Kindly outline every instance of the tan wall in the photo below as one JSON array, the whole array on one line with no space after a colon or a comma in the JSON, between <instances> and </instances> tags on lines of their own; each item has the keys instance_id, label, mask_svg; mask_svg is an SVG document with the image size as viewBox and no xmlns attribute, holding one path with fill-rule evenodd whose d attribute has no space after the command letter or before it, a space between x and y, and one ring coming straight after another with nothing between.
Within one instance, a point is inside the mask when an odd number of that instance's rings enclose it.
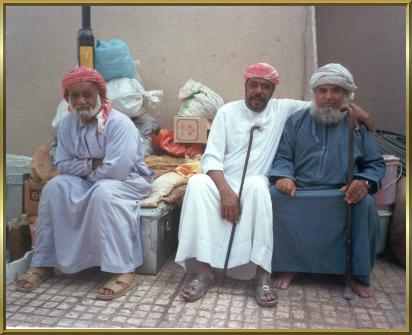
<instances>
[{"instance_id":1,"label":"tan wall","mask_svg":"<svg viewBox=\"0 0 412 335\"><path fill-rule=\"evenodd\" d=\"M225 102L243 97L243 85L241 79L243 69L254 62L267 62L273 64L280 72L281 82L275 93L277 97L307 98L307 80L316 65L314 54L313 17L313 8L300 6L92 6L92 28L96 39L108 40L116 37L128 43L133 57L141 61L140 73L146 90L163 89L165 93L160 109L150 113L160 120L163 128L172 127L172 119L179 107L178 90L190 78L202 82L222 96ZM51 137L53 131L51 122L61 97L60 84L61 74L77 65L76 38L81 25L81 6L6 6L6 149L8 153L31 155L36 147Z\"/></svg>"},{"instance_id":2,"label":"tan wall","mask_svg":"<svg viewBox=\"0 0 412 335\"><path fill-rule=\"evenodd\" d=\"M406 119L406 106L405 87L406 69L405 65L406 53L406 13L405 6L316 6L316 15L317 41L319 65L334 62L342 63L353 73L355 81L358 87L355 98L356 102L365 108L376 120L377 128L395 132L405 135Z\"/></svg>"}]
</instances>

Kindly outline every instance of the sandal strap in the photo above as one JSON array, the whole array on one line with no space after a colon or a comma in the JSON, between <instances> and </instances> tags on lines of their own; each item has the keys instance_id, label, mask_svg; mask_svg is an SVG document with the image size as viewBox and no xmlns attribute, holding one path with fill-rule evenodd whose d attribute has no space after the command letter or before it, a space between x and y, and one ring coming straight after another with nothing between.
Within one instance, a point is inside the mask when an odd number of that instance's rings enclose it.
<instances>
[{"instance_id":1,"label":"sandal strap","mask_svg":"<svg viewBox=\"0 0 412 335\"><path fill-rule=\"evenodd\" d=\"M30 268L20 276L17 280L21 280L28 281L30 282L29 278L35 275L40 278L39 279L39 280L43 280L47 278L50 274L52 272L46 269L42 269Z\"/></svg>"},{"instance_id":2,"label":"sandal strap","mask_svg":"<svg viewBox=\"0 0 412 335\"><path fill-rule=\"evenodd\" d=\"M201 273L196 273L193 277L191 282L190 285L191 285L197 286L199 281L205 284L206 285L213 280L205 274Z\"/></svg>"},{"instance_id":3,"label":"sandal strap","mask_svg":"<svg viewBox=\"0 0 412 335\"><path fill-rule=\"evenodd\" d=\"M255 286L258 287L263 286L267 286L272 287L273 283L271 278L267 277L263 277L263 278L256 279Z\"/></svg>"},{"instance_id":4,"label":"sandal strap","mask_svg":"<svg viewBox=\"0 0 412 335\"><path fill-rule=\"evenodd\" d=\"M271 279L272 278L265 277L264 278L260 278L256 280L256 294L260 296L271 295L274 299L272 300L277 300L277 296L274 290L273 289L273 283Z\"/></svg>"},{"instance_id":5,"label":"sandal strap","mask_svg":"<svg viewBox=\"0 0 412 335\"><path fill-rule=\"evenodd\" d=\"M136 275L134 275L126 273L127 274L120 274L112 278L104 284L102 288L110 289L110 290L114 291L113 287L117 286L121 286L122 288L126 288L130 286L134 281L136 277ZM132 278L131 280L129 279Z\"/></svg>"},{"instance_id":6,"label":"sandal strap","mask_svg":"<svg viewBox=\"0 0 412 335\"><path fill-rule=\"evenodd\" d=\"M114 278L115 282L121 282L126 284L129 286L132 284L136 277L136 275L131 273L124 273L119 275Z\"/></svg>"}]
</instances>

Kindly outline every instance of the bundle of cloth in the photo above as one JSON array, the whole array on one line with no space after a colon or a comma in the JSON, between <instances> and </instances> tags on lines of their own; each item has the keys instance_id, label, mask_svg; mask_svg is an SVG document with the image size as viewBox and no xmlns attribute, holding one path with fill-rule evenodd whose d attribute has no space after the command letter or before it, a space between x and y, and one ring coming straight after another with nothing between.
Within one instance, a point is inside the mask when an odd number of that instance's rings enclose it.
<instances>
[{"instance_id":1,"label":"bundle of cloth","mask_svg":"<svg viewBox=\"0 0 412 335\"><path fill-rule=\"evenodd\" d=\"M181 206L187 183L190 177L197 173L201 173L200 164L200 159L177 158L168 156L158 156L152 155L145 158L145 161L149 168L155 171L156 177L153 183L151 195L147 198L143 199L140 203L141 207L152 208L157 207L161 201Z\"/></svg>"}]
</instances>

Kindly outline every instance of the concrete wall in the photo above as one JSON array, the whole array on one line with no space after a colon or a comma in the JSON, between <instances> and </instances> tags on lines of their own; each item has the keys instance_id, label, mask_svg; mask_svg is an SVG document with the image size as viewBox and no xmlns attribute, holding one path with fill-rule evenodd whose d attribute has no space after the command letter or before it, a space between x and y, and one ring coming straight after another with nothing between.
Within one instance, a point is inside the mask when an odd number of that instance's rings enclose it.
<instances>
[{"instance_id":1,"label":"concrete wall","mask_svg":"<svg viewBox=\"0 0 412 335\"><path fill-rule=\"evenodd\" d=\"M150 111L160 121L163 128L172 128L172 120L180 104L177 96L179 88L190 78L201 82L221 95L225 102L243 97L243 84L241 78L244 68L255 62L267 62L273 64L280 72L281 82L274 94L278 97L292 97L301 99L308 96L307 79L317 65L314 53L313 18L313 8L301 6L92 6L92 28L96 39L107 40L117 38L127 41L133 57L141 62L140 73L146 90L163 89L165 94L160 109ZM6 6L6 149L8 153L31 155L36 147L49 139L53 132L51 122L61 97L60 80L63 73L77 64L76 47L76 37L81 24L81 6Z\"/></svg>"},{"instance_id":2,"label":"concrete wall","mask_svg":"<svg viewBox=\"0 0 412 335\"><path fill-rule=\"evenodd\" d=\"M332 62L337 62L346 66L352 73L358 88L355 98L356 102L367 110L376 120L377 128L400 133L405 135L406 121L405 91L406 69L405 65L406 53L406 6L316 6L317 45L319 66Z\"/></svg>"}]
</instances>

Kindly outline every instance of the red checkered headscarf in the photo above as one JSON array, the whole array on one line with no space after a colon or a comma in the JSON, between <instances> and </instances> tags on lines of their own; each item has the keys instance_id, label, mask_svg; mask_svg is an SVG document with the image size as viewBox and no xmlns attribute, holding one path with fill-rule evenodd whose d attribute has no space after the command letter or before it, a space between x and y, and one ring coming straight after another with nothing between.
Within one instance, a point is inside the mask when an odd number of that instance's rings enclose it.
<instances>
[{"instance_id":1,"label":"red checkered headscarf","mask_svg":"<svg viewBox=\"0 0 412 335\"><path fill-rule=\"evenodd\" d=\"M105 119L106 121L112 108L112 103L107 97L107 92L105 80L103 78L95 69L82 66L76 66L74 69L64 74L63 78L61 83L65 100L68 101L68 90L69 86L76 83L85 82L90 82L94 83L99 87L99 91L101 98L102 107L101 109L104 121ZM69 108L70 111L70 105Z\"/></svg>"},{"instance_id":2,"label":"red checkered headscarf","mask_svg":"<svg viewBox=\"0 0 412 335\"><path fill-rule=\"evenodd\" d=\"M266 63L256 63L247 68L244 73L243 79L246 80L252 78L262 78L267 80L271 82L276 86L279 82L279 75L276 69L272 66Z\"/></svg>"}]
</instances>

